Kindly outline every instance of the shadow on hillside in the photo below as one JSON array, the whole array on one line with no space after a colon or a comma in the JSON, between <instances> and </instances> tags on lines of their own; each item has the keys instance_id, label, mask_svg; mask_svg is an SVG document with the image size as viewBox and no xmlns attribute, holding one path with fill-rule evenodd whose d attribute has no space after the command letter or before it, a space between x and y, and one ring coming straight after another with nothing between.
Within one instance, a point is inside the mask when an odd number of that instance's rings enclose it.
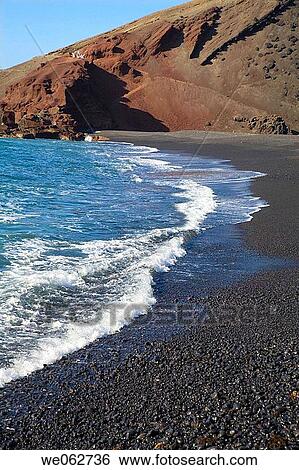
<instances>
[{"instance_id":1,"label":"shadow on hillside","mask_svg":"<svg viewBox=\"0 0 299 470\"><path fill-rule=\"evenodd\" d=\"M192 52L190 55L190 59L199 58L202 51L208 42L210 42L218 33L218 27L220 23L221 17L221 13L222 9L220 7L215 14L216 15L212 23L206 22L201 26L201 32L198 37L196 43Z\"/></svg>"},{"instance_id":2,"label":"shadow on hillside","mask_svg":"<svg viewBox=\"0 0 299 470\"><path fill-rule=\"evenodd\" d=\"M108 129L113 130L127 130L159 132L166 132L170 129L149 113L141 110L132 108L128 105L128 100L124 97L128 91L126 86L126 82L122 80L115 75L93 64L88 64L87 69L89 76L84 80L75 83L71 91L71 96L67 101L68 110L77 121L84 131L104 130Z\"/></svg>"},{"instance_id":3,"label":"shadow on hillside","mask_svg":"<svg viewBox=\"0 0 299 470\"><path fill-rule=\"evenodd\" d=\"M255 35L259 32L263 30L267 25L278 23L283 13L295 6L295 0L289 0L289 2L285 4L279 4L266 16L257 21L256 23L247 27L239 33L214 50L202 63L203 66L212 65L214 60L222 53L227 51L231 45L236 43L240 41L244 41L248 38Z\"/></svg>"}]
</instances>

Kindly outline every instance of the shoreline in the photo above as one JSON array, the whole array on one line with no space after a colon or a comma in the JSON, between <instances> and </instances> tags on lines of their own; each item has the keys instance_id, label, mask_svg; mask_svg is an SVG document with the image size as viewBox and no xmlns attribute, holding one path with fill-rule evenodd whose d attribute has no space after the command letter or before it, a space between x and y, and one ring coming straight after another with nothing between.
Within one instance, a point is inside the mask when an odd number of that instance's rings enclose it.
<instances>
[{"instance_id":1,"label":"shoreline","mask_svg":"<svg viewBox=\"0 0 299 470\"><path fill-rule=\"evenodd\" d=\"M10 396L12 390L24 408L22 415L12 417L7 413L5 426L15 429L0 437L1 448L96 448L100 449L117 448L179 449L196 448L296 448L299 434L296 421L298 380L296 353L298 346L298 268L289 267L271 272L261 272L203 298L194 298L193 292L188 292L188 301L194 311L203 304L206 308L206 323L194 321L186 328L174 328L166 334L162 321L153 336L146 326L137 321L119 334L101 340L102 350L93 345L68 356L29 377L10 384L0 392L2 401L1 413L3 419L3 403L12 408L17 404ZM298 205L296 190L298 182L298 139L291 136L285 137L244 136L213 133L201 149L201 156L229 159L236 168L265 172L268 176L254 180L252 186L254 194L270 202L270 207L253 214L253 221L238 225L247 246L264 255L281 257L298 262ZM170 152L194 153L206 133L153 134L102 132L111 138L154 147ZM41 396L44 385L53 394L42 403ZM99 356L108 363L106 368L98 367ZM144 347L140 349L138 336L143 338ZM173 292L171 300L176 304ZM123 340L123 349L118 345Z\"/></svg>"},{"instance_id":2,"label":"shoreline","mask_svg":"<svg viewBox=\"0 0 299 470\"><path fill-rule=\"evenodd\" d=\"M139 145L156 146L159 150L171 153L181 152L186 154L199 155L205 158L219 158L223 160L229 160L237 169L254 171L265 173L265 177L253 180L251 184L253 194L270 203L269 207L253 215L253 220L249 223L241 224L247 242L249 246L266 255L299 259L298 227L293 221L293 214L299 213L299 200L297 193L299 166L299 136L272 136L248 134L233 134L217 132L208 133L201 131L185 131L163 134L138 132L104 131L100 134L116 141L125 141ZM275 240L283 238L283 242L278 246ZM279 198L275 198L275 191L279 192ZM272 223L272 233L267 229Z\"/></svg>"}]
</instances>

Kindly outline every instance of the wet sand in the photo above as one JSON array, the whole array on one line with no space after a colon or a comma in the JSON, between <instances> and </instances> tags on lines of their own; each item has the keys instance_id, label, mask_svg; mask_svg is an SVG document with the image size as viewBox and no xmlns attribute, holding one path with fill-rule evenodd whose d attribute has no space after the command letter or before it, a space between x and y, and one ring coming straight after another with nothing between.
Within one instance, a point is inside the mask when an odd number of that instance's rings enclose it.
<instances>
[{"instance_id":1,"label":"wet sand","mask_svg":"<svg viewBox=\"0 0 299 470\"><path fill-rule=\"evenodd\" d=\"M241 225L242 236L247 246L263 255L281 257L293 264L289 267L244 278L242 282L217 290L203 298L186 291L186 302L196 313L198 306L205 307L203 323L195 314L194 322L183 328L174 326L173 330L138 322L123 330L119 335L101 340L28 377L10 384L0 392L0 444L2 448L111 449L202 449L211 448L226 449L299 448L299 440L298 295L298 184L299 150L297 137L273 137L185 132L172 134L114 133L107 133L112 139L153 146L163 150L229 159L237 168L264 172L269 176L253 181L253 192L270 203L270 207L254 215L253 221ZM179 311L180 305L175 306L175 293L169 292L169 299Z\"/></svg>"}]
</instances>

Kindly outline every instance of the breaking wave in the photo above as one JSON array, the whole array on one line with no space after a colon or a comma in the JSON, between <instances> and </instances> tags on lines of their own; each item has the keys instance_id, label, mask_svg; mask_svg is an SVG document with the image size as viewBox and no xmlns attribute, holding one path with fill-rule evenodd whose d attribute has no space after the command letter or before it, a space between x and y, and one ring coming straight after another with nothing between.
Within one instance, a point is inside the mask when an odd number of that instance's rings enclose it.
<instances>
[{"instance_id":1,"label":"breaking wave","mask_svg":"<svg viewBox=\"0 0 299 470\"><path fill-rule=\"evenodd\" d=\"M231 194L221 189L229 180L232 188L243 180L261 175L238 172L218 162L202 173L202 177L190 178L187 173L179 177L182 166L154 148L112 143L86 143L82 144L62 143L40 143L40 151L46 159L47 168L52 167L54 172L48 179L44 177L43 162L38 161L33 169L40 177L29 175L30 186L26 179L28 171L25 158L23 172L24 185L18 186L13 182L14 170L12 162L11 178L6 181L7 191L2 194L7 211L0 211L0 223L4 228L0 235L0 385L29 374L92 342L102 336L116 333L135 318L146 313L156 302L154 295L154 276L156 272L169 270L186 253L185 240L199 233L208 217L212 225L248 220L250 214L260 209L264 203L248 194L233 189ZM25 143L24 153L32 159L32 152L36 152L37 144ZM15 206L7 206L12 192L17 200ZM8 235L13 226L15 231L12 237ZM15 157L19 159L19 146ZM33 185L31 178L38 180Z\"/></svg>"}]
</instances>

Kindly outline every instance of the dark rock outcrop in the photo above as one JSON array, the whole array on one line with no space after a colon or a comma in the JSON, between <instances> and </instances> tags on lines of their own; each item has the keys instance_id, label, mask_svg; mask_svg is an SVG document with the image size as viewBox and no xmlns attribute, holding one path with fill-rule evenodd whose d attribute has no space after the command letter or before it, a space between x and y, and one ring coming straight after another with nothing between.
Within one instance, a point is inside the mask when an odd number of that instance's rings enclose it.
<instances>
[{"instance_id":1,"label":"dark rock outcrop","mask_svg":"<svg viewBox=\"0 0 299 470\"><path fill-rule=\"evenodd\" d=\"M291 133L286 123L282 117L273 115L274 116L258 117L254 117L249 120L248 125L249 129L258 133L265 134L277 134L286 135Z\"/></svg>"}]
</instances>

